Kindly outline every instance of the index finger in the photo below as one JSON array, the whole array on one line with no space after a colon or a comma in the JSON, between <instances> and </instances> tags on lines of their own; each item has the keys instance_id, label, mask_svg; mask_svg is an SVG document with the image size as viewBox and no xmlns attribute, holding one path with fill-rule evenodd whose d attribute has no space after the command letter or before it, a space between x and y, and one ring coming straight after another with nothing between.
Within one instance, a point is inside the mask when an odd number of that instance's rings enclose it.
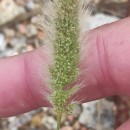
<instances>
[{"instance_id":1,"label":"index finger","mask_svg":"<svg viewBox=\"0 0 130 130\"><path fill-rule=\"evenodd\" d=\"M80 101L85 102L113 95L125 95L130 96L130 27L129 29L130 23L130 17L124 19L117 22L100 27L94 30L90 31L88 39L86 33L86 37L84 40L84 45L81 45L83 52L82 52L84 56L81 65L81 69L84 71L81 75L81 84L82 82L84 87L83 87L79 90L79 94L77 94L75 98L79 100Z\"/></svg>"}]
</instances>

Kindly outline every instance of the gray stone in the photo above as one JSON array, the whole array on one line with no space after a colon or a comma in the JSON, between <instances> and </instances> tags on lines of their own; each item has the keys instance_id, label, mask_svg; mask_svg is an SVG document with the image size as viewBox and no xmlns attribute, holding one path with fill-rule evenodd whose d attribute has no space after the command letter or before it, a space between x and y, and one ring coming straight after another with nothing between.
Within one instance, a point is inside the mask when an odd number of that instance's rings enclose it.
<instances>
[{"instance_id":1,"label":"gray stone","mask_svg":"<svg viewBox=\"0 0 130 130\"><path fill-rule=\"evenodd\" d=\"M30 24L31 25L28 25L26 29L27 29L26 32L27 37L31 37L36 35L37 33L37 29L34 25Z\"/></svg>"},{"instance_id":2,"label":"gray stone","mask_svg":"<svg viewBox=\"0 0 130 130\"><path fill-rule=\"evenodd\" d=\"M113 110L114 105L113 103L108 101L104 99L103 100L99 100L88 103L83 104L83 111L80 116L79 121L79 122L87 127L98 130L114 130L115 120L115 118Z\"/></svg>"}]
</instances>

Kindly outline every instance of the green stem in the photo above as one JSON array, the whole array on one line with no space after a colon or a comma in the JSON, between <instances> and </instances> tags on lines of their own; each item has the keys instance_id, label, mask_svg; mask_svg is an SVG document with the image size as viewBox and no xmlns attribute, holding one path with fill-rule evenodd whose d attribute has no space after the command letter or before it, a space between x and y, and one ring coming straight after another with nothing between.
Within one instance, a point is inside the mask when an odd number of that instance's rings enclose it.
<instances>
[{"instance_id":1,"label":"green stem","mask_svg":"<svg viewBox=\"0 0 130 130\"><path fill-rule=\"evenodd\" d=\"M57 130L60 130L61 122L62 113L58 113L57 124Z\"/></svg>"}]
</instances>

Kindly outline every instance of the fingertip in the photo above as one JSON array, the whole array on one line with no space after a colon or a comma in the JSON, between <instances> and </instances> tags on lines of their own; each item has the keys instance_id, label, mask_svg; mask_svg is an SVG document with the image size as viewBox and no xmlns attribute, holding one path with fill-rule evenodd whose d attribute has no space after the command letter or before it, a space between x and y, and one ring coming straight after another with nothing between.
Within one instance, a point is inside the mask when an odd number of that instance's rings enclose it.
<instances>
[{"instance_id":1,"label":"fingertip","mask_svg":"<svg viewBox=\"0 0 130 130\"><path fill-rule=\"evenodd\" d=\"M48 90L42 79L44 75L42 75L42 63L46 61L42 53L39 49L34 51L29 52L19 55L3 59L0 60L0 82L1 80L0 87L0 118L12 116L27 112L40 107L46 106L50 106L48 101L46 95L48 92Z\"/></svg>"}]
</instances>

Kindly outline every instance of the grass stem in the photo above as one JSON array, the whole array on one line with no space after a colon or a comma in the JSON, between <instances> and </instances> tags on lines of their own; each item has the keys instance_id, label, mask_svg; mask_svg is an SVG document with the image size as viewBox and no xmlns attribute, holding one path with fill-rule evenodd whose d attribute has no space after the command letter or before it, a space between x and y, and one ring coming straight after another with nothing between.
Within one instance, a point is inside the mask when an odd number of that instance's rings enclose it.
<instances>
[{"instance_id":1,"label":"grass stem","mask_svg":"<svg viewBox=\"0 0 130 130\"><path fill-rule=\"evenodd\" d=\"M60 130L61 122L62 113L58 113L57 122L57 130Z\"/></svg>"}]
</instances>

